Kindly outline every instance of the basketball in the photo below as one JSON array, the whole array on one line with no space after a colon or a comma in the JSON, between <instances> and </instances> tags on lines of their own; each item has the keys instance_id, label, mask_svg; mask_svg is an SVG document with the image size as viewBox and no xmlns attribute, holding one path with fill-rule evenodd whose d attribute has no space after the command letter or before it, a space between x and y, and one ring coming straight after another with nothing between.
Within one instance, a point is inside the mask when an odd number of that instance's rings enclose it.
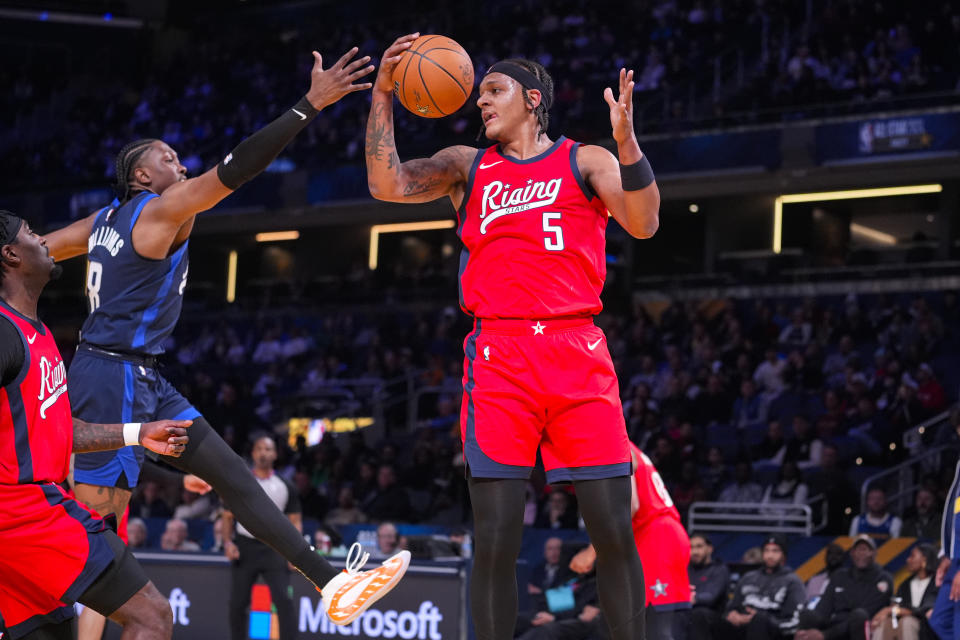
<instances>
[{"instance_id":1,"label":"basketball","mask_svg":"<svg viewBox=\"0 0 960 640\"><path fill-rule=\"evenodd\" d=\"M472 91L474 80L474 69L469 55L456 41L441 35L424 35L415 40L404 54L393 73L394 92L406 109L421 117L438 118L452 114L463 106Z\"/></svg>"}]
</instances>

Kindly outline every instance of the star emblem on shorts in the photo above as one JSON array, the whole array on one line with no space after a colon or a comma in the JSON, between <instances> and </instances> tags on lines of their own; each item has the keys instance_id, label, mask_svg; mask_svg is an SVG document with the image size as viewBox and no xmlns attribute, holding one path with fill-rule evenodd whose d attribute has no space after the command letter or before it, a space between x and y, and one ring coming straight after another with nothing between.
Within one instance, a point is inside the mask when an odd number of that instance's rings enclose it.
<instances>
[{"instance_id":1,"label":"star emblem on shorts","mask_svg":"<svg viewBox=\"0 0 960 640\"><path fill-rule=\"evenodd\" d=\"M658 579L654 585L649 588L654 591L654 598L667 595L667 591L668 583L663 583Z\"/></svg>"},{"instance_id":2,"label":"star emblem on shorts","mask_svg":"<svg viewBox=\"0 0 960 640\"><path fill-rule=\"evenodd\" d=\"M536 325L532 325L531 327L534 331L534 335L543 335L544 333L545 326L543 325L538 321Z\"/></svg>"}]
</instances>

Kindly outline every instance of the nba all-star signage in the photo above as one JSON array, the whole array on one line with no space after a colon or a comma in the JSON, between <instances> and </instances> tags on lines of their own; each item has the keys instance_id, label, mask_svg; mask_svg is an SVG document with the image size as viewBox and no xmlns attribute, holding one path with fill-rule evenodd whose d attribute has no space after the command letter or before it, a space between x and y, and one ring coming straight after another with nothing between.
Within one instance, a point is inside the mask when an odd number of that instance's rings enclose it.
<instances>
[{"instance_id":1,"label":"nba all-star signage","mask_svg":"<svg viewBox=\"0 0 960 640\"><path fill-rule=\"evenodd\" d=\"M869 119L816 126L815 134L817 162L821 164L833 164L862 161L887 156L894 158L901 155L931 154L943 154L960 150L960 110L932 113L922 113L898 117Z\"/></svg>"},{"instance_id":2,"label":"nba all-star signage","mask_svg":"<svg viewBox=\"0 0 960 640\"><path fill-rule=\"evenodd\" d=\"M339 627L332 624L323 612L318 592L304 578L294 573L291 578L299 639L351 637L392 640L460 640L466 637L465 599L466 573L462 562L451 563L420 563L412 565L399 585L349 626ZM137 557L160 592L169 598L174 620L173 640L206 640L229 637L228 604L230 589L230 564L223 556L207 554L179 554L137 553ZM110 624L106 638L114 640L120 638L120 627Z\"/></svg>"}]
</instances>

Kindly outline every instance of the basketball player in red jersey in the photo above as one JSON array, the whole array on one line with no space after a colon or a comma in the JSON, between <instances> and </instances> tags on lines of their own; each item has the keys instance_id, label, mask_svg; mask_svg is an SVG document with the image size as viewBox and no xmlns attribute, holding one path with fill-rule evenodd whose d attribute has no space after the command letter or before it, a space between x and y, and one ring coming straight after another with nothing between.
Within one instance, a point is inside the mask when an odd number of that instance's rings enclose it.
<instances>
[{"instance_id":1,"label":"basketball player in red jersey","mask_svg":"<svg viewBox=\"0 0 960 640\"><path fill-rule=\"evenodd\" d=\"M173 622L169 604L153 585L120 539L89 509L69 497L59 486L67 477L71 452L110 450L136 443L164 455L179 456L186 449L188 421L162 421L143 424L90 424L71 417L64 362L49 330L37 317L38 298L45 285L62 270L50 257L45 243L19 216L0 210L0 550L0 626L11 639L71 640L73 603L79 601L124 626L123 638L159 640L171 638Z\"/></svg>"},{"instance_id":2,"label":"basketball player in red jersey","mask_svg":"<svg viewBox=\"0 0 960 640\"><path fill-rule=\"evenodd\" d=\"M614 369L601 330L594 325L605 275L605 230L609 212L633 237L652 237L658 226L659 193L649 165L638 147L632 124L632 71L620 70L618 98L609 88L604 91L619 157L598 146L584 146L562 137L555 141L547 138L548 110L553 99L553 82L546 70L535 62L515 58L494 64L479 84L479 101L486 137L498 143L483 150L459 145L443 149L429 158L400 162L394 139L392 108L392 71L419 33L398 38L384 53L373 92L366 137L366 156L370 193L379 200L417 203L448 196L458 213L458 233L464 244L460 275L461 307L477 319L465 343L464 399L460 416L476 530L475 562L471 585L471 607L478 640L505 640L511 637L517 612L515 565L521 542L525 484L540 451L549 482L574 482L586 527L596 547L599 597L614 640L644 638L644 579L630 524L630 452Z\"/></svg>"},{"instance_id":3,"label":"basketball player in red jersey","mask_svg":"<svg viewBox=\"0 0 960 640\"><path fill-rule=\"evenodd\" d=\"M632 524L635 543L643 565L648 603L646 611L646 631L648 640L673 640L673 612L691 608L690 586L687 571L690 558L690 544L689 537L681 522L680 515L660 475L650 460L641 450L631 443L632 458L635 471L631 485L632 493L631 502ZM587 573L593 569L596 558L595 548L591 544L571 559L570 568L577 573Z\"/></svg>"}]
</instances>

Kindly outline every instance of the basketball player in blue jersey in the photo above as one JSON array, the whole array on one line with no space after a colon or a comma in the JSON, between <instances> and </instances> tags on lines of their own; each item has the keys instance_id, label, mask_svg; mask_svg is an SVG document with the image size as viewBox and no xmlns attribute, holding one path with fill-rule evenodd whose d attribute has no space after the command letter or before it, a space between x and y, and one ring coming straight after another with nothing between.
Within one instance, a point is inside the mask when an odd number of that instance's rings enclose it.
<instances>
[{"instance_id":1,"label":"basketball player in blue jersey","mask_svg":"<svg viewBox=\"0 0 960 640\"><path fill-rule=\"evenodd\" d=\"M320 111L351 92L371 88L371 83L356 83L373 70L369 57L354 59L356 47L325 71L316 51L309 92L296 105L236 147L216 167L190 180L174 149L161 140L144 138L123 147L116 159L118 198L113 204L45 238L51 254L57 261L88 253L87 297L90 313L83 326L80 345L68 373L70 397L76 415L89 421L112 415L119 422L146 422L156 416L194 420L189 447L179 459L161 458L174 467L200 477L212 486L232 513L249 532L277 550L320 589L330 619L338 624L348 624L398 582L409 562L409 552L401 552L371 571L359 572L365 558L348 563L348 570L339 573L306 543L300 533L265 494L242 459L233 452L194 407L159 374L155 363L179 318L188 272L188 242L196 214L206 211L265 169L280 152ZM117 455L77 456L75 472L76 496L101 513L123 514L138 478L144 451L137 446ZM351 589L357 582L373 577L374 589Z\"/></svg>"}]
</instances>

